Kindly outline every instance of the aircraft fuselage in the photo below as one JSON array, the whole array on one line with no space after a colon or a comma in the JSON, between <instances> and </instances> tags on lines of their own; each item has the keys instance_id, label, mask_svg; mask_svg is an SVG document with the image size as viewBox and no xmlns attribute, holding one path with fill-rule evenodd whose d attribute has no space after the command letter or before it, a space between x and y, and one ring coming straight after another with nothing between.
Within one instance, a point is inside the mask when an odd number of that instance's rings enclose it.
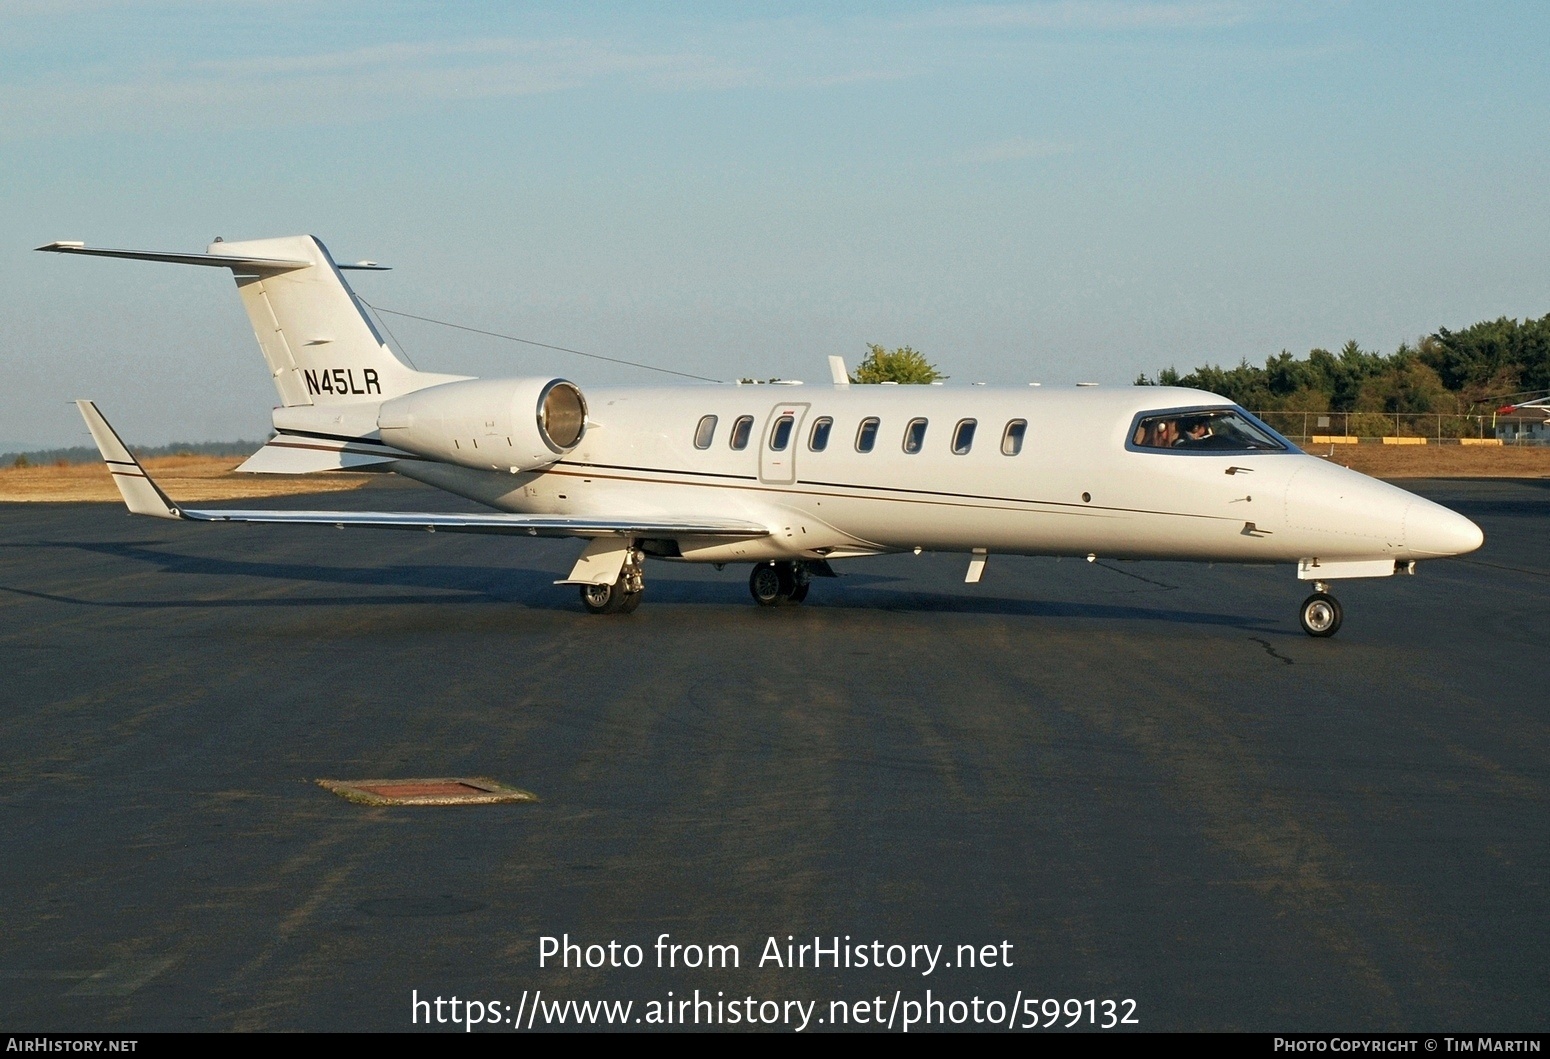
<instances>
[{"instance_id":1,"label":"aircraft fuselage","mask_svg":"<svg viewBox=\"0 0 1550 1059\"><path fill-rule=\"evenodd\" d=\"M514 473L499 467L500 438L485 442L493 463L489 471L413 460L394 465L399 473L507 511L593 517L621 512L727 515L770 524L775 533L755 541L679 540L682 558L719 562L781 558L829 558L913 549L1242 562L1429 559L1478 547L1479 531L1469 520L1414 494L1297 450L1258 452L1148 448L1129 443L1138 418L1152 413L1233 407L1222 398L1200 391L1163 387L1095 388L750 385L588 390L589 427L575 449L543 471ZM858 436L871 418L877 420L871 451L858 451ZM731 446L739 419L751 417L744 448ZM792 418L783 449L775 450L776 428L784 415ZM1004 444L1009 424L1026 423L1019 445ZM954 448L966 420L974 423L972 443ZM821 450L814 450L814 430L830 420ZM711 415L716 420L707 437L700 424Z\"/></svg>"}]
</instances>

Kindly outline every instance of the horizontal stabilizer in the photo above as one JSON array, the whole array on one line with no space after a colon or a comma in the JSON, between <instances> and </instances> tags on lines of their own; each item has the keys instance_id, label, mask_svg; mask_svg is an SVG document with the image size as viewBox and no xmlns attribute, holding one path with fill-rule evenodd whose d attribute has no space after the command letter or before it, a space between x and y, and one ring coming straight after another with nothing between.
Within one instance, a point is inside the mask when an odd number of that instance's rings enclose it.
<instances>
[{"instance_id":1,"label":"horizontal stabilizer","mask_svg":"<svg viewBox=\"0 0 1550 1059\"><path fill-rule=\"evenodd\" d=\"M83 242L57 241L37 248L37 251L210 266L234 268L240 267L262 272L282 272L311 267L312 261L209 254L144 251L86 247Z\"/></svg>"}]
</instances>

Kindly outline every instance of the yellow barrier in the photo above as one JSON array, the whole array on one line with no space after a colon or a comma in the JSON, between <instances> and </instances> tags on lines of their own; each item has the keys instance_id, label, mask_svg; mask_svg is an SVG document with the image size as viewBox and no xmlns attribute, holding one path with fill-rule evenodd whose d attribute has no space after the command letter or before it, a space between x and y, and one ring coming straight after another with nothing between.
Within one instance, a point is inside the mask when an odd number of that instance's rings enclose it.
<instances>
[{"instance_id":1,"label":"yellow barrier","mask_svg":"<svg viewBox=\"0 0 1550 1059\"><path fill-rule=\"evenodd\" d=\"M1458 442L1462 445L1485 446L1503 446L1503 441L1499 438L1460 438Z\"/></svg>"},{"instance_id":2,"label":"yellow barrier","mask_svg":"<svg viewBox=\"0 0 1550 1059\"><path fill-rule=\"evenodd\" d=\"M1381 440L1384 445L1424 445L1428 443L1428 439L1421 437L1383 437Z\"/></svg>"},{"instance_id":3,"label":"yellow barrier","mask_svg":"<svg viewBox=\"0 0 1550 1059\"><path fill-rule=\"evenodd\" d=\"M1360 440L1357 436L1342 435L1312 435L1309 443L1316 444L1357 444Z\"/></svg>"}]
</instances>

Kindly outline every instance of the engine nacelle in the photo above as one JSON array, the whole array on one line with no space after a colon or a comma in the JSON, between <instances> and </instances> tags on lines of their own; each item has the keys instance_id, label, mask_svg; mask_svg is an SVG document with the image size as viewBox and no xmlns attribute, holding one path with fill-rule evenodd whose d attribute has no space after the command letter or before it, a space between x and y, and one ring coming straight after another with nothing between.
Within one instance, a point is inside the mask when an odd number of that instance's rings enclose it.
<instances>
[{"instance_id":1,"label":"engine nacelle","mask_svg":"<svg viewBox=\"0 0 1550 1059\"><path fill-rule=\"evenodd\" d=\"M587 407L580 389L564 379L526 378L458 381L425 388L382 403L377 423L382 440L397 448L441 461L482 469L524 471L540 469L559 460L579 443L585 430Z\"/></svg>"}]
</instances>

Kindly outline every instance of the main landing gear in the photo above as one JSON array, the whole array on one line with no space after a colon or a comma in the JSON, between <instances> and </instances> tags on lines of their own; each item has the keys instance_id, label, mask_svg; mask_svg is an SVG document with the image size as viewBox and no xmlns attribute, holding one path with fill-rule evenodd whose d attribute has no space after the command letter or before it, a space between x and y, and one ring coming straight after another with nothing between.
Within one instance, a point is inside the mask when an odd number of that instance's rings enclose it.
<instances>
[{"instance_id":1,"label":"main landing gear","mask_svg":"<svg viewBox=\"0 0 1550 1059\"><path fill-rule=\"evenodd\" d=\"M580 598L587 611L592 614L627 614L633 612L640 604L644 590L643 567L643 555L638 549L632 549L617 581L612 584L584 584L580 586Z\"/></svg>"},{"instance_id":2,"label":"main landing gear","mask_svg":"<svg viewBox=\"0 0 1550 1059\"><path fill-rule=\"evenodd\" d=\"M825 562L767 561L754 566L749 582L751 594L760 605L770 607L802 602L808 595L811 577L816 573L822 576L835 576ZM580 584L579 593L583 605L590 614L629 614L638 607L644 594L643 564L644 554L640 549L632 548L617 580L611 584Z\"/></svg>"},{"instance_id":3,"label":"main landing gear","mask_svg":"<svg viewBox=\"0 0 1550 1059\"><path fill-rule=\"evenodd\" d=\"M749 578L749 587L754 600L761 606L772 607L790 603L800 603L807 597L810 586L810 574L805 564L791 561L769 561L755 565Z\"/></svg>"},{"instance_id":4,"label":"main landing gear","mask_svg":"<svg viewBox=\"0 0 1550 1059\"><path fill-rule=\"evenodd\" d=\"M1314 582L1315 592L1302 603L1299 613L1299 619L1303 629L1308 635L1321 638L1333 636L1340 628L1343 618L1342 608L1339 603L1327 590L1328 586L1323 582Z\"/></svg>"}]
</instances>

